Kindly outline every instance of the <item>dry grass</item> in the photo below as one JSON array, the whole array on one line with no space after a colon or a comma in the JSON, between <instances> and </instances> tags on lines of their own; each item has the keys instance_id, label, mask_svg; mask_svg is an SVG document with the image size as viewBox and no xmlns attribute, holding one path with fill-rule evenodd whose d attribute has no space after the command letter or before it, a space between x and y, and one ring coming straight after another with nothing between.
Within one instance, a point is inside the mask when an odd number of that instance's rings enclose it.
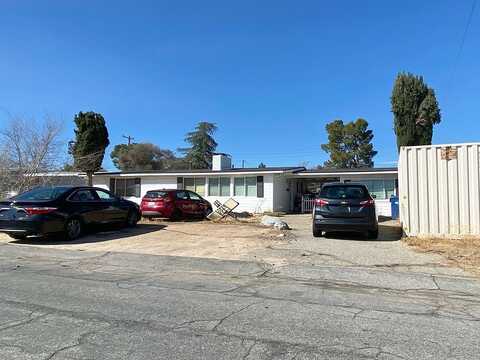
<instances>
[{"instance_id":1,"label":"dry grass","mask_svg":"<svg viewBox=\"0 0 480 360\"><path fill-rule=\"evenodd\" d=\"M450 263L460 267L467 271L480 275L480 238L475 238L469 237L453 239L454 238L421 238L412 237L402 239L407 245L411 246L417 250L424 252L436 253L445 257Z\"/></svg>"}]
</instances>

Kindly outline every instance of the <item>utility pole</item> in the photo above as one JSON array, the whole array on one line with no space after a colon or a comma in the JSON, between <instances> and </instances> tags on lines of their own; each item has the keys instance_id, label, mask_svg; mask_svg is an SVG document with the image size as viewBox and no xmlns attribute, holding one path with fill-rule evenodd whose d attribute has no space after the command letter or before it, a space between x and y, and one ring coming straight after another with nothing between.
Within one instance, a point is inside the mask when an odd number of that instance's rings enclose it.
<instances>
[{"instance_id":1,"label":"utility pole","mask_svg":"<svg viewBox=\"0 0 480 360\"><path fill-rule=\"evenodd\" d=\"M134 139L133 137L128 135L129 136L123 135L122 136L122 137L128 140L128 145L131 145L131 143Z\"/></svg>"}]
</instances>

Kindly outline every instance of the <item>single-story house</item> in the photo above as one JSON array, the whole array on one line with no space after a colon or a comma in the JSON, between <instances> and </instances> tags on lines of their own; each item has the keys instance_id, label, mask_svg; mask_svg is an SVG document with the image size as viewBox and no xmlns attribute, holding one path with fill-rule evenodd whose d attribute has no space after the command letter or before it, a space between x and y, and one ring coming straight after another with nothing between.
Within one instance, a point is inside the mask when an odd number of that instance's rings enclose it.
<instances>
[{"instance_id":1,"label":"single-story house","mask_svg":"<svg viewBox=\"0 0 480 360\"><path fill-rule=\"evenodd\" d=\"M127 171L99 172L94 175L93 180L94 186L102 187L110 190L116 194L139 203L147 191L162 189L186 189L196 192L212 203L216 200L222 202L233 196L239 203L238 211L246 211L255 213L270 212L310 212L313 205L313 196L325 182L336 181L347 182L352 181L361 182L367 185L372 195L376 198L377 210L377 215L391 216L389 196L398 195L398 173L397 168L324 169L310 170L300 167L233 168L230 156L223 154L217 154L213 156L212 169L196 170Z\"/></svg>"}]
</instances>

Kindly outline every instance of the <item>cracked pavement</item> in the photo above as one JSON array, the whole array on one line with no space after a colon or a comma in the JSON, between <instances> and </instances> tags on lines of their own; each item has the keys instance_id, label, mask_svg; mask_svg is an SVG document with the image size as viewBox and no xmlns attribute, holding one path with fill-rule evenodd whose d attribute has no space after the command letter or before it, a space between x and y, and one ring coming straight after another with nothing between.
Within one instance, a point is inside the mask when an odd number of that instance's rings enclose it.
<instances>
[{"instance_id":1,"label":"cracked pavement","mask_svg":"<svg viewBox=\"0 0 480 360\"><path fill-rule=\"evenodd\" d=\"M423 272L397 271L393 268L351 265L294 264L283 266L269 267L253 262L106 252L84 252L2 244L0 250L0 359L67 360L93 359L324 359L478 359L480 324L480 282L476 278Z\"/></svg>"}]
</instances>

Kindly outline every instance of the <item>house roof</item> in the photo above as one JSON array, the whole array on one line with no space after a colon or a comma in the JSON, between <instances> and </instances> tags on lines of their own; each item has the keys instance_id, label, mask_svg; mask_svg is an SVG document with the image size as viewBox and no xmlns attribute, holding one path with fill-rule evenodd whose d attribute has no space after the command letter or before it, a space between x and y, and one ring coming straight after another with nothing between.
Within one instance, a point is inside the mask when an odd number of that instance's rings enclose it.
<instances>
[{"instance_id":1,"label":"house roof","mask_svg":"<svg viewBox=\"0 0 480 360\"><path fill-rule=\"evenodd\" d=\"M398 172L397 168L366 168L344 169L337 169L329 168L314 170L308 170L304 167L268 167L264 168L236 168L220 170L202 169L178 170L155 170L133 171L108 171L94 173L98 176L106 175L129 176L155 176L178 175L180 176L191 175L240 174L275 173L284 173L302 176L323 176L341 174L377 173L380 174L394 174Z\"/></svg>"},{"instance_id":2,"label":"house roof","mask_svg":"<svg viewBox=\"0 0 480 360\"><path fill-rule=\"evenodd\" d=\"M294 173L294 175L301 177L313 177L343 175L373 174L398 174L398 168L394 167L389 167L387 168L344 168L340 169L330 168L326 168L311 170L306 170Z\"/></svg>"},{"instance_id":3,"label":"house roof","mask_svg":"<svg viewBox=\"0 0 480 360\"><path fill-rule=\"evenodd\" d=\"M304 173L349 173L353 172L357 173L370 172L368 173L375 172L396 172L398 171L397 167L372 168L364 167L366 168L329 168L313 169L309 169L301 172Z\"/></svg>"},{"instance_id":4,"label":"house roof","mask_svg":"<svg viewBox=\"0 0 480 360\"><path fill-rule=\"evenodd\" d=\"M135 175L142 175L147 176L160 175L204 175L221 174L264 173L293 173L306 170L304 167L268 167L264 168L235 168L219 170L205 169L176 170L173 169L161 170L126 171L100 172L94 174L98 176L105 175L118 175L122 176Z\"/></svg>"}]
</instances>

